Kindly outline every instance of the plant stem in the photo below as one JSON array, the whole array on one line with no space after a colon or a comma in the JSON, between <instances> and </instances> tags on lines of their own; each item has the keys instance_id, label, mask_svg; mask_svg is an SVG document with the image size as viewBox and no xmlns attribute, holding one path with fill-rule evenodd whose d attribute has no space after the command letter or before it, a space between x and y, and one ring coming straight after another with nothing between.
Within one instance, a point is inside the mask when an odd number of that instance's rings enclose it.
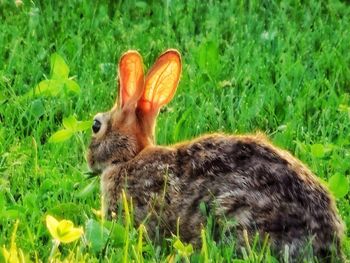
<instances>
[{"instance_id":1,"label":"plant stem","mask_svg":"<svg viewBox=\"0 0 350 263\"><path fill-rule=\"evenodd\" d=\"M60 242L59 240L55 239L52 240L53 245L50 253L49 260L50 263L53 262L54 257L59 246Z\"/></svg>"},{"instance_id":2,"label":"plant stem","mask_svg":"<svg viewBox=\"0 0 350 263\"><path fill-rule=\"evenodd\" d=\"M82 133L80 132L78 133L76 133L74 134L77 139L79 142L81 146L83 153L83 155L85 159L85 161L87 161L86 158L86 148L82 137Z\"/></svg>"}]
</instances>

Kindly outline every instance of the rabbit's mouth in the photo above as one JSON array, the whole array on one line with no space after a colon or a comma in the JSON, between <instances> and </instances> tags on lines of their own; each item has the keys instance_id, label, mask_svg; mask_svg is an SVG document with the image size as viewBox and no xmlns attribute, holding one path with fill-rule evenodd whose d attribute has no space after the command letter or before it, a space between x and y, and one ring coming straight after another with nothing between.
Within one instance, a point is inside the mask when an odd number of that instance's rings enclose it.
<instances>
[{"instance_id":1,"label":"rabbit's mouth","mask_svg":"<svg viewBox=\"0 0 350 263\"><path fill-rule=\"evenodd\" d=\"M103 163L97 162L94 161L93 158L87 158L89 159L88 161L88 165L90 169L90 173L95 174L100 174L98 175L102 174L102 173L107 166L107 165Z\"/></svg>"},{"instance_id":2,"label":"rabbit's mouth","mask_svg":"<svg viewBox=\"0 0 350 263\"><path fill-rule=\"evenodd\" d=\"M104 163L96 161L93 154L91 150L89 150L87 156L87 162L90 169L91 173L96 174L101 174L102 172L106 167L107 166L102 164Z\"/></svg>"}]
</instances>

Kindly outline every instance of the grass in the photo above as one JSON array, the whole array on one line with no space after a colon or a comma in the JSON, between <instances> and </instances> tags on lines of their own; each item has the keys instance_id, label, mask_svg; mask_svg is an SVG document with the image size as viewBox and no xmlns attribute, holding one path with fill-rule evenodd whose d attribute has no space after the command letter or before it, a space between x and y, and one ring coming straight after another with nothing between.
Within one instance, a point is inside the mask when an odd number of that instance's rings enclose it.
<instances>
[{"instance_id":1,"label":"grass","mask_svg":"<svg viewBox=\"0 0 350 263\"><path fill-rule=\"evenodd\" d=\"M94 1L25 1L17 7L13 1L0 0L0 234L0 245L8 247L17 218L19 223L16 235L16 244L31 261L47 261L51 250L51 237L45 225L45 216L49 214L61 219L68 219L81 226L98 221L92 209L100 209L99 186L89 184L84 175L87 168L84 151L91 133L79 133L68 141L56 144L48 143L49 137L62 127L62 119L74 115L79 120L90 120L96 112L108 110L113 104L116 94L116 63L122 53L129 49L137 49L144 57L145 66L149 67L160 53L170 47L179 49L183 57L183 73L179 88L173 101L163 109L158 121L157 138L159 144L169 144L215 131L231 133L252 133L259 131L266 133L275 144L290 151L303 161L321 178L327 182L334 174L349 178L350 170L350 5L344 1L308 1L302 4L297 1L202 1ZM62 259L71 256L72 261L105 261L135 260L156 261L189 259L194 262L208 259L217 262L236 257L233 247L234 239L229 245L216 244L208 238L206 251L195 251L192 256L187 255L186 244L175 246L176 238L160 246L153 245L144 238L137 247L140 237L138 230L128 228L128 242L111 242L102 250L85 247L83 241L61 246ZM70 66L70 74L80 85L81 93L60 92L57 96L22 97L50 75L50 56L57 51ZM350 224L349 194L337 197L337 206L348 228ZM246 249L246 260L258 262L259 249ZM347 235L344 241L345 254L350 258L350 239ZM274 258L265 252L264 260L272 262ZM121 231L126 229L120 221L115 227ZM146 252L139 252L144 244ZM95 232L100 230L90 226Z\"/></svg>"}]
</instances>

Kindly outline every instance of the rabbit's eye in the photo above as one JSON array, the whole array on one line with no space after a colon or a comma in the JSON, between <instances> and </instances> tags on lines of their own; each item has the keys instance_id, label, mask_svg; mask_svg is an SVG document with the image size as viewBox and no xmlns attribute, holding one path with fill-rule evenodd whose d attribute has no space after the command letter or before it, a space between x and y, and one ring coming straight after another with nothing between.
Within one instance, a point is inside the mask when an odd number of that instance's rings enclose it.
<instances>
[{"instance_id":1,"label":"rabbit's eye","mask_svg":"<svg viewBox=\"0 0 350 263\"><path fill-rule=\"evenodd\" d=\"M95 119L94 119L92 127L92 129L95 134L98 133L101 127L101 122L99 120Z\"/></svg>"}]
</instances>

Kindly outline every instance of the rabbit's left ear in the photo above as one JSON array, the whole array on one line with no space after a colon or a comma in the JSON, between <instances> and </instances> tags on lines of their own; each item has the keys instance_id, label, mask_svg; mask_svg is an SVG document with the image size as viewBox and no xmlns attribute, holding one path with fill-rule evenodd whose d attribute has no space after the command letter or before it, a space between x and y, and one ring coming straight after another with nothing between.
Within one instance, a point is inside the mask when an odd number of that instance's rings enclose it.
<instances>
[{"instance_id":1,"label":"rabbit's left ear","mask_svg":"<svg viewBox=\"0 0 350 263\"><path fill-rule=\"evenodd\" d=\"M137 51L131 50L124 53L119 62L119 107L123 108L130 105L134 105L136 107L137 102L141 96L143 91L144 81L144 75L142 57Z\"/></svg>"},{"instance_id":2,"label":"rabbit's left ear","mask_svg":"<svg viewBox=\"0 0 350 263\"><path fill-rule=\"evenodd\" d=\"M148 73L146 77L144 88L142 96L138 102L138 108L145 114L156 115L161 107L169 102L173 97L177 88L180 77L182 67L181 62L181 57L180 53L176 50L171 49L162 54L155 63Z\"/></svg>"}]
</instances>

